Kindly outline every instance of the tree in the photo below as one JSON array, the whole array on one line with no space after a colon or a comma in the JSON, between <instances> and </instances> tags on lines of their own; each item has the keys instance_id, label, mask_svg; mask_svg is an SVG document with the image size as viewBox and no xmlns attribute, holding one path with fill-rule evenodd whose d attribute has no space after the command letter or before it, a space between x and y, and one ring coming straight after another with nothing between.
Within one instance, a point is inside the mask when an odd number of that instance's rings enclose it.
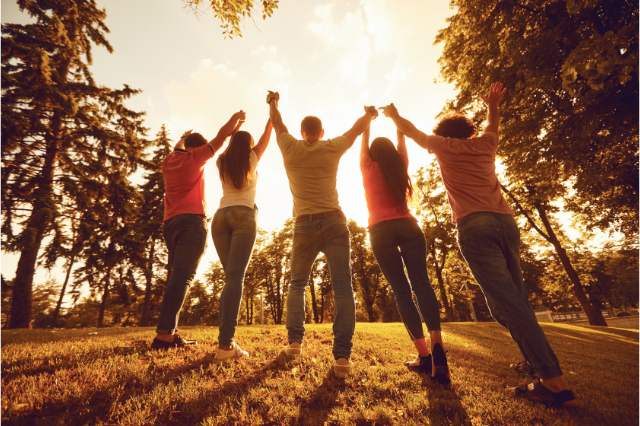
<instances>
[{"instance_id":1,"label":"tree","mask_svg":"<svg viewBox=\"0 0 640 426\"><path fill-rule=\"evenodd\" d=\"M139 92L126 86L120 91L96 85L90 73L92 43L113 51L104 34L109 31L104 23L106 12L97 8L94 0L80 2L61 0L56 2L19 0L20 9L34 18L35 24L2 24L2 175L3 249L20 253L13 290L10 327L25 328L30 323L33 279L38 255L44 238L62 226L60 207L78 199L83 181L115 171L128 175L134 171L146 144L136 136L143 133L142 114L132 111L123 106L124 101ZM15 236L14 228L21 230Z\"/></svg>"},{"instance_id":2,"label":"tree","mask_svg":"<svg viewBox=\"0 0 640 426\"><path fill-rule=\"evenodd\" d=\"M209 0L209 4L215 18L221 21L221 27L223 31L224 38L236 36L242 37L240 26L241 21L245 18L251 18L255 8L252 0ZM260 14L263 20L272 16L274 10L278 8L279 0L260 0ZM191 9L192 12L197 15L202 11L202 0L182 0L185 7Z\"/></svg>"},{"instance_id":3,"label":"tree","mask_svg":"<svg viewBox=\"0 0 640 426\"><path fill-rule=\"evenodd\" d=\"M358 297L363 303L369 322L376 322L378 315L375 306L382 288L380 277L382 275L371 248L366 240L367 236L366 228L358 226L355 221L349 220L347 224L349 231L351 243L351 259L352 283Z\"/></svg>"},{"instance_id":4,"label":"tree","mask_svg":"<svg viewBox=\"0 0 640 426\"><path fill-rule=\"evenodd\" d=\"M449 26L439 32L435 43L445 43L440 62L442 79L455 85L459 93L446 109L470 112L478 125L486 116L479 97L493 81L502 81L509 90L502 104L499 154L507 170L508 179L511 183L538 187L536 192L547 200L562 199L566 208L580 215L588 228L614 229L626 234L638 235L638 4L627 0L544 0L528 3L494 0L455 0L450 3L458 12L448 19ZM547 181L557 184L542 188Z\"/></svg>"},{"instance_id":5,"label":"tree","mask_svg":"<svg viewBox=\"0 0 640 426\"><path fill-rule=\"evenodd\" d=\"M447 294L443 272L447 265L449 260L457 251L456 229L449 217L450 208L447 202L446 192L440 178L436 162L433 160L429 166L420 168L417 173L415 186L417 190L416 198L417 212L422 218L422 223L427 245L427 257L436 275L441 302L448 321L454 321L454 313Z\"/></svg>"},{"instance_id":6,"label":"tree","mask_svg":"<svg viewBox=\"0 0 640 426\"><path fill-rule=\"evenodd\" d=\"M153 144L155 148L149 161L144 163L143 167L147 172L144 177L145 181L140 187L141 202L138 208L136 221L138 225L134 230L139 233L138 239L143 242L146 253L140 257L141 262L139 266L143 272L145 279L144 301L140 321L140 326L148 326L153 293L153 280L160 268L168 262L168 256L163 235L164 203L164 182L162 172L162 165L165 158L173 151L166 128L163 124ZM166 280L168 284L169 275Z\"/></svg>"}]
</instances>

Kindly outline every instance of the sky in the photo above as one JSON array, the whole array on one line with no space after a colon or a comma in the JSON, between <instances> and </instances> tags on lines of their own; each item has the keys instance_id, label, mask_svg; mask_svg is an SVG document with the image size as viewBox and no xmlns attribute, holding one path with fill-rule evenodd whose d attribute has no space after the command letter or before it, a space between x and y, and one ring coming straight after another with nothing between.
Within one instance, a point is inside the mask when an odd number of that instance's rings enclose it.
<instances>
[{"instance_id":1,"label":"sky","mask_svg":"<svg viewBox=\"0 0 640 426\"><path fill-rule=\"evenodd\" d=\"M259 140L268 119L268 107L264 100L268 90L278 91L282 97L279 104L284 123L292 134L299 137L299 122L307 115L317 115L323 122L326 137L331 138L345 133L363 113L363 105L383 106L393 102L401 113L423 131L430 132L445 102L456 95L452 86L434 82L439 72L438 60L443 45L432 45L437 32L447 25L446 18L453 14L447 1L405 1L400 4L389 0L305 1L281 0L272 18L247 20L242 25L243 38L224 39L219 23L210 11L197 16L184 8L181 0L98 0L98 6L107 10L108 39L114 49L111 55L103 48L94 47L92 71L97 84L119 89L124 84L144 91L126 104L130 109L146 112L147 137L154 138L164 123L174 143L184 131L191 129L211 139L235 111L244 110L248 116L243 128ZM269 231L281 227L292 211L292 199L276 138L272 132L271 142L258 167L259 177L256 200L259 210L259 227ZM341 159L337 184L341 206L347 217L366 227L367 213L359 164L359 145L359 140ZM208 212L211 217L219 205L221 188L214 159L207 164L205 171ZM29 17L20 12L15 1L2 0L2 23L27 23ZM432 156L408 139L409 173L432 160ZM381 116L372 123L371 139L384 135L395 141L395 128L390 119ZM2 253L2 274L9 279L15 276L18 254ZM208 247L199 267L197 278L218 258L209 234ZM61 262L51 273L60 283L64 278ZM43 284L49 274L40 268L34 282Z\"/></svg>"}]
</instances>

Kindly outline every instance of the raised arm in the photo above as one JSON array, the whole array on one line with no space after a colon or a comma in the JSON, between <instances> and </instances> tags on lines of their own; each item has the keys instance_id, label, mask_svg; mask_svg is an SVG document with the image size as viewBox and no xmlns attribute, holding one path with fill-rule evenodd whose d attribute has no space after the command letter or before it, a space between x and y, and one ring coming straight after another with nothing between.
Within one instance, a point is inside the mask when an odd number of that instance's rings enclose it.
<instances>
[{"instance_id":1,"label":"raised arm","mask_svg":"<svg viewBox=\"0 0 640 426\"><path fill-rule=\"evenodd\" d=\"M503 96L507 89L503 88L503 84L499 82L491 84L490 91L488 99L481 95L482 99L488 107L487 125L485 128L485 132L491 132L499 134L499 105Z\"/></svg>"},{"instance_id":2,"label":"raised arm","mask_svg":"<svg viewBox=\"0 0 640 426\"><path fill-rule=\"evenodd\" d=\"M357 120L351 129L346 132L343 136L347 137L349 141L349 148L351 147L359 135L369 128L371 121L377 117L378 113L375 107L368 107L364 106L365 113L362 117Z\"/></svg>"},{"instance_id":3,"label":"raised arm","mask_svg":"<svg viewBox=\"0 0 640 426\"><path fill-rule=\"evenodd\" d=\"M273 128L273 126L270 119L269 119L265 127L265 130L258 143L253 149L256 154L258 161L262 157L268 146Z\"/></svg>"},{"instance_id":4,"label":"raised arm","mask_svg":"<svg viewBox=\"0 0 640 426\"><path fill-rule=\"evenodd\" d=\"M404 134L398 129L397 132L398 145L397 146L397 151L406 157L408 157L405 138Z\"/></svg>"},{"instance_id":5,"label":"raised arm","mask_svg":"<svg viewBox=\"0 0 640 426\"><path fill-rule=\"evenodd\" d=\"M184 150L185 148L185 141L188 136L192 133L192 130L187 130L189 131L184 132L180 139L176 144L174 147L174 151L176 149L180 149Z\"/></svg>"},{"instance_id":6,"label":"raised arm","mask_svg":"<svg viewBox=\"0 0 640 426\"><path fill-rule=\"evenodd\" d=\"M214 153L218 151L222 146L227 138L235 133L239 128L241 124L246 118L246 114L242 110L234 114L233 114L229 121L220 129L218 133L208 144L212 148Z\"/></svg>"},{"instance_id":7,"label":"raised arm","mask_svg":"<svg viewBox=\"0 0 640 426\"><path fill-rule=\"evenodd\" d=\"M269 91L266 100L269 105L269 116L277 137L284 133L289 133L287 128L284 124L280 113L278 107L279 97L279 93L275 92Z\"/></svg>"},{"instance_id":8,"label":"raised arm","mask_svg":"<svg viewBox=\"0 0 640 426\"><path fill-rule=\"evenodd\" d=\"M396 108L392 102L389 106L379 108L385 116L391 118L396 126L398 131L415 141L420 146L425 149L427 148L427 134L419 130L408 120L400 116Z\"/></svg>"},{"instance_id":9,"label":"raised arm","mask_svg":"<svg viewBox=\"0 0 640 426\"><path fill-rule=\"evenodd\" d=\"M362 142L360 156L360 160L361 160L366 157L369 157L369 147L370 131L370 127L367 127L362 134Z\"/></svg>"}]
</instances>

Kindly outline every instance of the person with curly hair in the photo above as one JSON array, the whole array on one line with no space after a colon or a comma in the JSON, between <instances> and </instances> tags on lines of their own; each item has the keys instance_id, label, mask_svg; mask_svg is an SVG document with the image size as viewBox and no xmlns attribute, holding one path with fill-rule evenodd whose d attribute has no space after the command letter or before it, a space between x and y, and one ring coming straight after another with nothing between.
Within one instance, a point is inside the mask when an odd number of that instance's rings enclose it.
<instances>
[{"instance_id":1,"label":"person with curly hair","mask_svg":"<svg viewBox=\"0 0 640 426\"><path fill-rule=\"evenodd\" d=\"M394 104L381 108L382 112L393 120L399 131L436 156L450 203L453 223L457 223L458 245L467 263L484 294L492 316L500 324L508 330L526 360L511 366L517 373L530 375L535 381L527 386L508 388L517 395L528 399L557 405L576 406L576 399L564 378L558 360L537 320L529 302L521 271L519 257L520 233L511 210L501 192L495 169L495 160L499 136L499 105L506 91L502 84L498 82L491 85L488 97L481 96L488 108L487 125L483 134L475 138L476 129L470 121L460 114L449 115L441 120L434 129L435 135L428 135L417 129L411 122L400 116Z\"/></svg>"}]
</instances>

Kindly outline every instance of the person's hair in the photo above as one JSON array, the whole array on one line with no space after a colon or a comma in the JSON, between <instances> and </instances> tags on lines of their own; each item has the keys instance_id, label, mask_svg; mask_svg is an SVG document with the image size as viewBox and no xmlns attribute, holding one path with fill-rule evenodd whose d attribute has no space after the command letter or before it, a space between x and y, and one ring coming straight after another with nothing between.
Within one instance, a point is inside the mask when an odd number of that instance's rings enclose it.
<instances>
[{"instance_id":1,"label":"person's hair","mask_svg":"<svg viewBox=\"0 0 640 426\"><path fill-rule=\"evenodd\" d=\"M190 133L185 140L184 144L185 148L197 148L202 146L206 144L207 142L206 140L201 134L197 133Z\"/></svg>"},{"instance_id":2,"label":"person's hair","mask_svg":"<svg viewBox=\"0 0 640 426\"><path fill-rule=\"evenodd\" d=\"M433 133L440 136L461 139L472 138L476 133L476 128L471 119L460 113L449 113L440 120L433 129Z\"/></svg>"},{"instance_id":3,"label":"person's hair","mask_svg":"<svg viewBox=\"0 0 640 426\"><path fill-rule=\"evenodd\" d=\"M406 164L394 145L388 138L382 137L377 137L371 144L369 154L372 160L378 164L382 173L387 187L391 193L395 201L398 212L405 213L408 211L408 199L412 198L413 194L413 190L411 181Z\"/></svg>"},{"instance_id":4,"label":"person's hair","mask_svg":"<svg viewBox=\"0 0 640 426\"><path fill-rule=\"evenodd\" d=\"M230 183L235 189L241 189L246 183L251 167L250 160L252 136L247 131L239 131L232 137L227 149L217 158L217 163L220 179L225 182Z\"/></svg>"},{"instance_id":5,"label":"person's hair","mask_svg":"<svg viewBox=\"0 0 640 426\"><path fill-rule=\"evenodd\" d=\"M314 116L307 116L302 120L301 125L301 130L305 132L309 136L316 137L314 136L319 136L322 130L322 123L320 119Z\"/></svg>"}]
</instances>

